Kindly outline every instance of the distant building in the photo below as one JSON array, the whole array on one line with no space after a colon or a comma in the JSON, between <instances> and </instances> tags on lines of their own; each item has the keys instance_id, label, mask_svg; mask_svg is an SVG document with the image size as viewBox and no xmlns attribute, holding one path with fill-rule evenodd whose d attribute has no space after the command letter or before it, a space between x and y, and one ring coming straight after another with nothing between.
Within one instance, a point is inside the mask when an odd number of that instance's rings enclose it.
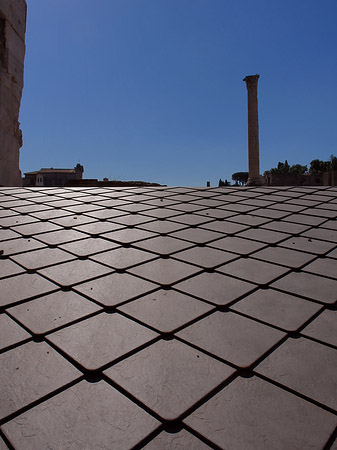
<instances>
[{"instance_id":1,"label":"distant building","mask_svg":"<svg viewBox=\"0 0 337 450\"><path fill-rule=\"evenodd\" d=\"M46 168L42 168L38 171L30 172L24 174L26 178L23 178L23 186L26 187L30 186L49 187L62 187L66 185L70 180L81 180L84 170L83 166L78 163L74 169L62 169Z\"/></svg>"}]
</instances>

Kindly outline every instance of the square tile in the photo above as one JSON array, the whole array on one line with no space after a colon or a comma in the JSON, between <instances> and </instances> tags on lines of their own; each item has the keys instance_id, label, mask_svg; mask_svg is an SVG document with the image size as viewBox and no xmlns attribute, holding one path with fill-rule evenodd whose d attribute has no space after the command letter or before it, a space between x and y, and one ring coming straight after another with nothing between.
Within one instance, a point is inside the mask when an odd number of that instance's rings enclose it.
<instances>
[{"instance_id":1,"label":"square tile","mask_svg":"<svg viewBox=\"0 0 337 450\"><path fill-rule=\"evenodd\" d=\"M2 419L59 388L75 380L81 376L81 373L47 344L43 342L41 343L30 342L0 354L1 369L0 378L2 390L2 400L0 403L0 418Z\"/></svg>"},{"instance_id":2,"label":"square tile","mask_svg":"<svg viewBox=\"0 0 337 450\"><path fill-rule=\"evenodd\" d=\"M337 230L333 230L322 228L315 228L308 231L304 232L301 236L317 239L330 242L337 243ZM337 211L337 207L336 205L336 209Z\"/></svg>"},{"instance_id":3,"label":"square tile","mask_svg":"<svg viewBox=\"0 0 337 450\"><path fill-rule=\"evenodd\" d=\"M242 258L224 265L216 269L219 272L237 277L257 284L264 285L269 283L280 276L283 275L289 271L290 269L279 266L250 258Z\"/></svg>"},{"instance_id":4,"label":"square tile","mask_svg":"<svg viewBox=\"0 0 337 450\"><path fill-rule=\"evenodd\" d=\"M323 303L330 304L334 303L337 299L337 281L306 273L301 272L299 273L291 273L273 283L271 286L286 292L307 297L310 299L316 300Z\"/></svg>"},{"instance_id":5,"label":"square tile","mask_svg":"<svg viewBox=\"0 0 337 450\"><path fill-rule=\"evenodd\" d=\"M251 257L264 261L279 264L293 268L300 268L305 264L313 260L315 256L311 254L289 249L280 247L268 247L251 255Z\"/></svg>"},{"instance_id":6,"label":"square tile","mask_svg":"<svg viewBox=\"0 0 337 450\"><path fill-rule=\"evenodd\" d=\"M111 221L111 222L127 226L136 226L150 222L153 222L154 219L150 217L139 214L128 214L124 213L124 215L108 219L107 220ZM148 230L151 231L153 230Z\"/></svg>"},{"instance_id":7,"label":"square tile","mask_svg":"<svg viewBox=\"0 0 337 450\"><path fill-rule=\"evenodd\" d=\"M238 258L238 255L206 246L204 247L198 247L198 246L177 253L173 255L174 258L185 262L195 264L204 268L213 268L220 265Z\"/></svg>"},{"instance_id":8,"label":"square tile","mask_svg":"<svg viewBox=\"0 0 337 450\"><path fill-rule=\"evenodd\" d=\"M181 326L212 310L213 307L205 303L173 290L159 290L150 294L128 303L118 308L123 312L154 328L160 332L170 333Z\"/></svg>"},{"instance_id":9,"label":"square tile","mask_svg":"<svg viewBox=\"0 0 337 450\"><path fill-rule=\"evenodd\" d=\"M254 290L256 286L250 283L240 280L218 273L202 273L178 284L174 287L183 292L200 298L217 305L225 305L230 303L240 297Z\"/></svg>"},{"instance_id":10,"label":"square tile","mask_svg":"<svg viewBox=\"0 0 337 450\"><path fill-rule=\"evenodd\" d=\"M171 233L170 236L184 240L190 241L191 242L197 244L207 243L223 237L222 233L215 232L200 228L189 228L184 230Z\"/></svg>"},{"instance_id":11,"label":"square tile","mask_svg":"<svg viewBox=\"0 0 337 450\"><path fill-rule=\"evenodd\" d=\"M113 273L113 274L91 281L77 285L74 289L78 292L88 296L104 306L114 306L148 293L158 288L159 286L126 273Z\"/></svg>"},{"instance_id":12,"label":"square tile","mask_svg":"<svg viewBox=\"0 0 337 450\"><path fill-rule=\"evenodd\" d=\"M249 316L276 326L289 331L295 331L300 327L316 313L321 309L321 305L284 293L270 289L261 289L244 298L232 306L231 310L237 311Z\"/></svg>"},{"instance_id":13,"label":"square tile","mask_svg":"<svg viewBox=\"0 0 337 450\"><path fill-rule=\"evenodd\" d=\"M27 270L33 270L55 264L68 261L75 258L74 256L57 248L44 248L38 250L27 252L12 256L11 259L20 264Z\"/></svg>"},{"instance_id":14,"label":"square tile","mask_svg":"<svg viewBox=\"0 0 337 450\"><path fill-rule=\"evenodd\" d=\"M153 282L160 284L164 286L170 285L180 280L196 273L200 271L200 269L194 266L178 261L168 258L170 259L162 259L151 261L136 267L128 270L131 273L147 279Z\"/></svg>"},{"instance_id":15,"label":"square tile","mask_svg":"<svg viewBox=\"0 0 337 450\"><path fill-rule=\"evenodd\" d=\"M99 434L99 444L100 448L126 450L132 448L158 427L160 423L112 387L103 381L93 384L82 381L67 390L23 413L16 419L4 425L4 432L17 450L58 449L85 450L97 448Z\"/></svg>"},{"instance_id":16,"label":"square tile","mask_svg":"<svg viewBox=\"0 0 337 450\"><path fill-rule=\"evenodd\" d=\"M233 222L232 222L225 220L218 220L203 225L199 228L215 231L224 234L224 235L229 234L233 234L247 229L248 227L245 225L240 224Z\"/></svg>"},{"instance_id":17,"label":"square tile","mask_svg":"<svg viewBox=\"0 0 337 450\"><path fill-rule=\"evenodd\" d=\"M227 251L242 255L247 255L266 246L266 244L254 241L248 239L244 239L237 237L231 237L231 236L216 241L209 244L210 247L213 247L218 249Z\"/></svg>"},{"instance_id":18,"label":"square tile","mask_svg":"<svg viewBox=\"0 0 337 450\"><path fill-rule=\"evenodd\" d=\"M119 245L109 240L104 239L100 238L94 238L92 237L90 238L76 241L60 245L59 244L59 248L63 249L77 256L81 257L85 257L116 248L118 248Z\"/></svg>"},{"instance_id":19,"label":"square tile","mask_svg":"<svg viewBox=\"0 0 337 450\"><path fill-rule=\"evenodd\" d=\"M257 228L255 229L250 229L237 234L237 237L243 237L243 238L255 240L268 243L271 244L280 242L286 239L290 236L287 234L273 231L264 229Z\"/></svg>"},{"instance_id":20,"label":"square tile","mask_svg":"<svg viewBox=\"0 0 337 450\"><path fill-rule=\"evenodd\" d=\"M90 279L104 275L112 271L111 269L90 260L75 260L39 270L39 273L49 279L64 287L68 287Z\"/></svg>"},{"instance_id":21,"label":"square tile","mask_svg":"<svg viewBox=\"0 0 337 450\"><path fill-rule=\"evenodd\" d=\"M62 229L61 227L53 223L49 222L32 222L34 223L30 223L22 225L16 226L12 228L15 232L19 233L24 236L32 236L36 234L44 233L49 232L60 230Z\"/></svg>"},{"instance_id":22,"label":"square tile","mask_svg":"<svg viewBox=\"0 0 337 450\"><path fill-rule=\"evenodd\" d=\"M55 284L36 274L27 274L25 273L5 279L1 280L1 287L0 306L7 306L23 300L27 300L31 298L57 290L58 288Z\"/></svg>"},{"instance_id":23,"label":"square tile","mask_svg":"<svg viewBox=\"0 0 337 450\"><path fill-rule=\"evenodd\" d=\"M313 262L309 264L302 269L303 271L312 273L329 277L333 278L337 280L337 260L330 258L318 258Z\"/></svg>"},{"instance_id":24,"label":"square tile","mask_svg":"<svg viewBox=\"0 0 337 450\"><path fill-rule=\"evenodd\" d=\"M17 239L13 239L6 241L1 242L0 246L0 250L2 250L4 256L8 256L40 248L46 247L46 245L34 239L30 238L21 238Z\"/></svg>"},{"instance_id":25,"label":"square tile","mask_svg":"<svg viewBox=\"0 0 337 450\"><path fill-rule=\"evenodd\" d=\"M116 230L123 229L124 227L123 225L115 223L113 223L110 221L96 221L77 226L75 230L86 233L92 236L97 236L102 235L105 233L112 232Z\"/></svg>"},{"instance_id":26,"label":"square tile","mask_svg":"<svg viewBox=\"0 0 337 450\"><path fill-rule=\"evenodd\" d=\"M123 228L123 229L103 234L105 239L110 239L119 243L126 243L126 244L150 238L156 236L156 234L152 232L139 229L135 228Z\"/></svg>"},{"instance_id":27,"label":"square tile","mask_svg":"<svg viewBox=\"0 0 337 450\"><path fill-rule=\"evenodd\" d=\"M227 361L240 367L246 368L252 365L285 336L285 333L231 312L223 313L218 311L202 319L177 333L178 337Z\"/></svg>"},{"instance_id":28,"label":"square tile","mask_svg":"<svg viewBox=\"0 0 337 450\"><path fill-rule=\"evenodd\" d=\"M18 233L16 233L16 232L9 229L0 229L0 242L2 241L6 241L12 239L19 238L22 236Z\"/></svg>"},{"instance_id":29,"label":"square tile","mask_svg":"<svg viewBox=\"0 0 337 450\"><path fill-rule=\"evenodd\" d=\"M218 446L227 450L245 449L250 450L279 450L290 449L294 450L315 449L323 449L335 426L336 420L334 415L290 393L256 377L250 378L239 378L233 382L200 407L184 420L187 425Z\"/></svg>"},{"instance_id":30,"label":"square tile","mask_svg":"<svg viewBox=\"0 0 337 450\"><path fill-rule=\"evenodd\" d=\"M156 333L141 325L116 313L112 314L101 313L95 316L48 335L47 339L63 351L74 360L87 370L97 370L137 348L154 339L158 336Z\"/></svg>"},{"instance_id":31,"label":"square tile","mask_svg":"<svg viewBox=\"0 0 337 450\"><path fill-rule=\"evenodd\" d=\"M309 227L305 225L295 223L287 222L286 219L284 220L280 220L269 222L268 223L261 226L262 229L266 229L275 231L280 232L292 234L297 234L307 230Z\"/></svg>"},{"instance_id":32,"label":"square tile","mask_svg":"<svg viewBox=\"0 0 337 450\"><path fill-rule=\"evenodd\" d=\"M301 331L301 334L327 343L333 345L337 348L337 312L330 310L325 310L306 327Z\"/></svg>"},{"instance_id":33,"label":"square tile","mask_svg":"<svg viewBox=\"0 0 337 450\"><path fill-rule=\"evenodd\" d=\"M161 340L151 346L118 363L105 371L106 376L125 389L164 419L169 420L174 420L178 418L199 400L228 378L234 373L234 369L176 340L165 341Z\"/></svg>"},{"instance_id":34,"label":"square tile","mask_svg":"<svg viewBox=\"0 0 337 450\"><path fill-rule=\"evenodd\" d=\"M167 220L156 220L143 224L139 224L138 227L145 230L154 232L162 234L165 234L180 230L186 227L186 225L180 224Z\"/></svg>"},{"instance_id":35,"label":"square tile","mask_svg":"<svg viewBox=\"0 0 337 450\"><path fill-rule=\"evenodd\" d=\"M155 253L162 256L168 255L193 246L193 244L185 241L168 236L158 236L153 238L143 241L135 243L136 247Z\"/></svg>"},{"instance_id":36,"label":"square tile","mask_svg":"<svg viewBox=\"0 0 337 450\"><path fill-rule=\"evenodd\" d=\"M46 295L11 308L7 310L9 314L21 323L33 333L39 335L44 334L54 329L91 314L97 312L102 309L94 303L79 295L71 291L67 292L59 291L52 294Z\"/></svg>"},{"instance_id":37,"label":"square tile","mask_svg":"<svg viewBox=\"0 0 337 450\"><path fill-rule=\"evenodd\" d=\"M109 251L105 252L91 257L91 259L98 262L118 270L126 269L133 266L150 260L156 258L154 254L133 248L120 247Z\"/></svg>"},{"instance_id":38,"label":"square tile","mask_svg":"<svg viewBox=\"0 0 337 450\"><path fill-rule=\"evenodd\" d=\"M62 229L62 230L38 235L38 240L39 240L49 245L57 245L68 242L83 239L88 237L88 235L72 229L68 230Z\"/></svg>"},{"instance_id":39,"label":"square tile","mask_svg":"<svg viewBox=\"0 0 337 450\"><path fill-rule=\"evenodd\" d=\"M4 277L7 277L21 273L25 271L23 268L11 261L7 259L0 259L0 279Z\"/></svg>"},{"instance_id":40,"label":"square tile","mask_svg":"<svg viewBox=\"0 0 337 450\"><path fill-rule=\"evenodd\" d=\"M335 244L314 239L310 238L300 237L292 237L278 244L282 247L290 248L291 249L311 253L318 255L322 255L326 253L330 250L335 247Z\"/></svg>"},{"instance_id":41,"label":"square tile","mask_svg":"<svg viewBox=\"0 0 337 450\"><path fill-rule=\"evenodd\" d=\"M337 364L336 351L331 348L304 338L298 339L289 339L258 365L255 371L291 389L317 401L322 404L336 410L337 404L336 391L337 393ZM324 364L324 370L321 369Z\"/></svg>"},{"instance_id":42,"label":"square tile","mask_svg":"<svg viewBox=\"0 0 337 450\"><path fill-rule=\"evenodd\" d=\"M0 350L1 350L12 345L17 344L23 341L31 339L31 335L28 333L13 320L5 314L0 314Z\"/></svg>"}]
</instances>

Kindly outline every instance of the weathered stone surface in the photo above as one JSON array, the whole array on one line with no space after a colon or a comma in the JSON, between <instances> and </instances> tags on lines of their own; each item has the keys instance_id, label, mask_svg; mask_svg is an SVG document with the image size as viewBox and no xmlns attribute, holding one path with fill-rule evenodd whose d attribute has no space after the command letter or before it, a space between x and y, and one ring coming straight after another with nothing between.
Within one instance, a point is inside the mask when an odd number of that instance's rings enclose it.
<instances>
[{"instance_id":1,"label":"weathered stone surface","mask_svg":"<svg viewBox=\"0 0 337 450\"><path fill-rule=\"evenodd\" d=\"M22 133L19 127L19 114L23 85L23 75L25 51L25 42L26 14L27 6L25 0L1 0L0 5L0 144L0 185L5 186L21 186L21 173L19 167L19 151L22 144Z\"/></svg>"}]
</instances>

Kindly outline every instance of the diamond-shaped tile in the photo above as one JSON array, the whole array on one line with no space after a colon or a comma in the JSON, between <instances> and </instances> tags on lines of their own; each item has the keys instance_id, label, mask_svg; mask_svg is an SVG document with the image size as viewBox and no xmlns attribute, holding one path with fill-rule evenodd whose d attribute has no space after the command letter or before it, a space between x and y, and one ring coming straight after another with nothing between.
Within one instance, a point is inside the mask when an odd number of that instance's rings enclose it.
<instances>
[{"instance_id":1,"label":"diamond-shaped tile","mask_svg":"<svg viewBox=\"0 0 337 450\"><path fill-rule=\"evenodd\" d=\"M203 397L233 374L234 369L176 340L167 341L162 340L118 363L104 372L108 377L128 391L148 407L167 420L172 420L176 419Z\"/></svg>"},{"instance_id":2,"label":"diamond-shaped tile","mask_svg":"<svg viewBox=\"0 0 337 450\"><path fill-rule=\"evenodd\" d=\"M228 263L216 269L225 274L232 275L239 278L259 284L266 284L287 272L289 268L286 268L272 264L267 263L262 261L254 260L250 258L242 258L235 261Z\"/></svg>"},{"instance_id":3,"label":"diamond-shaped tile","mask_svg":"<svg viewBox=\"0 0 337 450\"><path fill-rule=\"evenodd\" d=\"M301 331L301 334L327 343L333 345L337 347L337 335L336 331L337 315L337 311L326 310L321 314L306 327Z\"/></svg>"},{"instance_id":4,"label":"diamond-shaped tile","mask_svg":"<svg viewBox=\"0 0 337 450\"><path fill-rule=\"evenodd\" d=\"M151 294L128 303L118 308L125 313L147 324L161 332L169 333L173 331L177 328L204 314L212 309L213 307L205 303L173 290L158 290Z\"/></svg>"},{"instance_id":5,"label":"diamond-shaped tile","mask_svg":"<svg viewBox=\"0 0 337 450\"><path fill-rule=\"evenodd\" d=\"M129 248L120 247L113 250L102 253L91 257L92 260L102 263L111 267L118 270L128 268L133 266L150 260L156 258L154 254L140 250L131 247ZM106 241L111 243L110 241Z\"/></svg>"},{"instance_id":6,"label":"diamond-shaped tile","mask_svg":"<svg viewBox=\"0 0 337 450\"><path fill-rule=\"evenodd\" d=\"M72 291L68 292L59 291L8 309L8 312L21 323L25 325L33 334L42 334L73 321L84 317L100 310L101 308L92 302Z\"/></svg>"},{"instance_id":7,"label":"diamond-shaped tile","mask_svg":"<svg viewBox=\"0 0 337 450\"><path fill-rule=\"evenodd\" d=\"M32 336L28 333L15 322L11 318L5 314L0 314L0 350L28 339Z\"/></svg>"},{"instance_id":8,"label":"diamond-shaped tile","mask_svg":"<svg viewBox=\"0 0 337 450\"><path fill-rule=\"evenodd\" d=\"M128 272L138 275L151 281L166 286L175 283L180 280L187 277L200 271L200 269L194 266L178 261L168 258L170 259L162 259L156 260L149 262L128 270Z\"/></svg>"},{"instance_id":9,"label":"diamond-shaped tile","mask_svg":"<svg viewBox=\"0 0 337 450\"><path fill-rule=\"evenodd\" d=\"M78 384L22 414L16 419L4 425L4 431L17 450L58 449L85 450L97 448L98 441L100 448L126 450L132 448L158 427L160 423L123 395L103 381L93 384L83 381ZM18 427L18 422L25 425Z\"/></svg>"},{"instance_id":10,"label":"diamond-shaped tile","mask_svg":"<svg viewBox=\"0 0 337 450\"><path fill-rule=\"evenodd\" d=\"M335 247L335 244L328 242L318 240L307 237L306 238L302 237L292 237L278 244L282 247L290 248L291 249L320 255L324 254L330 250Z\"/></svg>"},{"instance_id":11,"label":"diamond-shaped tile","mask_svg":"<svg viewBox=\"0 0 337 450\"><path fill-rule=\"evenodd\" d=\"M192 243L181 240L168 236L158 236L158 237L135 243L136 247L156 253L160 255L168 255L173 253L193 246Z\"/></svg>"},{"instance_id":12,"label":"diamond-shaped tile","mask_svg":"<svg viewBox=\"0 0 337 450\"><path fill-rule=\"evenodd\" d=\"M95 300L99 303L106 306L114 306L137 297L148 293L159 287L152 283L126 273L113 273L113 274L91 281L78 285L73 289Z\"/></svg>"},{"instance_id":13,"label":"diamond-shaped tile","mask_svg":"<svg viewBox=\"0 0 337 450\"><path fill-rule=\"evenodd\" d=\"M337 260L330 258L319 258L310 264L309 264L302 269L303 271L321 275L337 279Z\"/></svg>"},{"instance_id":14,"label":"diamond-shaped tile","mask_svg":"<svg viewBox=\"0 0 337 450\"><path fill-rule=\"evenodd\" d=\"M36 234L44 233L54 231L61 230L61 227L53 223L49 222L35 222L27 224L13 227L12 229L16 232L19 233L24 236L32 236Z\"/></svg>"},{"instance_id":15,"label":"diamond-shaped tile","mask_svg":"<svg viewBox=\"0 0 337 450\"><path fill-rule=\"evenodd\" d=\"M39 273L62 286L68 287L86 280L100 276L111 272L111 269L102 265L89 260L76 260L60 264L43 269L39 270Z\"/></svg>"},{"instance_id":16,"label":"diamond-shaped tile","mask_svg":"<svg viewBox=\"0 0 337 450\"><path fill-rule=\"evenodd\" d=\"M91 255L113 249L118 247L120 245L108 240L100 238L94 238L90 238L76 241L60 245L60 248L72 253L77 256L82 257L90 256Z\"/></svg>"},{"instance_id":17,"label":"diamond-shaped tile","mask_svg":"<svg viewBox=\"0 0 337 450\"><path fill-rule=\"evenodd\" d=\"M202 267L208 268L212 268L230 261L236 259L238 256L232 253L205 246L206 247L194 247L174 254L174 258L190 263L198 265Z\"/></svg>"},{"instance_id":18,"label":"diamond-shaped tile","mask_svg":"<svg viewBox=\"0 0 337 450\"><path fill-rule=\"evenodd\" d=\"M56 245L85 238L89 237L88 236L88 235L72 229L68 230L63 229L63 230L46 233L38 235L38 239L43 242L50 245Z\"/></svg>"},{"instance_id":19,"label":"diamond-shaped tile","mask_svg":"<svg viewBox=\"0 0 337 450\"><path fill-rule=\"evenodd\" d=\"M132 243L138 241L156 236L156 234L151 232L139 229L133 228L125 228L120 230L110 232L104 234L104 238L109 239L122 243Z\"/></svg>"},{"instance_id":20,"label":"diamond-shaped tile","mask_svg":"<svg viewBox=\"0 0 337 450\"><path fill-rule=\"evenodd\" d=\"M251 255L254 258L264 261L279 264L293 268L299 268L305 264L313 260L315 256L311 254L293 250L287 248L279 247L268 247Z\"/></svg>"},{"instance_id":21,"label":"diamond-shaped tile","mask_svg":"<svg viewBox=\"0 0 337 450\"><path fill-rule=\"evenodd\" d=\"M25 273L2 280L1 285L0 306L6 306L37 296L51 292L57 289L57 286L44 278L36 274L27 274Z\"/></svg>"},{"instance_id":22,"label":"diamond-shaped tile","mask_svg":"<svg viewBox=\"0 0 337 450\"><path fill-rule=\"evenodd\" d=\"M284 293L271 289L261 289L244 298L232 306L231 309L247 315L289 331L295 331L314 315L321 307L321 305Z\"/></svg>"},{"instance_id":23,"label":"diamond-shaped tile","mask_svg":"<svg viewBox=\"0 0 337 450\"><path fill-rule=\"evenodd\" d=\"M19 410L25 406L37 400L81 376L80 372L48 345L45 343L30 342L0 355L1 369L0 377L2 392L0 406L0 417L3 418Z\"/></svg>"},{"instance_id":24,"label":"diamond-shaped tile","mask_svg":"<svg viewBox=\"0 0 337 450\"><path fill-rule=\"evenodd\" d=\"M120 224L114 223L110 221L94 221L96 222L92 222L75 227L78 231L86 233L92 236L96 236L124 228L124 226Z\"/></svg>"},{"instance_id":25,"label":"diamond-shaped tile","mask_svg":"<svg viewBox=\"0 0 337 450\"><path fill-rule=\"evenodd\" d=\"M247 255L266 246L264 245L266 244L247 239L243 239L238 237L227 237L216 241L209 244L209 246L223 250L243 255Z\"/></svg>"},{"instance_id":26,"label":"diamond-shaped tile","mask_svg":"<svg viewBox=\"0 0 337 450\"><path fill-rule=\"evenodd\" d=\"M336 351L331 348L304 338L298 339L289 339L284 343L256 367L256 372L261 374L321 403L331 408L336 409L337 405L337 400L336 396L337 388L337 364Z\"/></svg>"},{"instance_id":27,"label":"diamond-shaped tile","mask_svg":"<svg viewBox=\"0 0 337 450\"><path fill-rule=\"evenodd\" d=\"M39 250L27 252L12 256L11 259L12 259L20 264L24 267L29 270L33 270L55 264L68 261L75 258L74 256L57 248L44 248Z\"/></svg>"},{"instance_id":28,"label":"diamond-shaped tile","mask_svg":"<svg viewBox=\"0 0 337 450\"><path fill-rule=\"evenodd\" d=\"M24 269L18 265L11 261L6 259L0 259L0 278L6 277L24 272Z\"/></svg>"},{"instance_id":29,"label":"diamond-shaped tile","mask_svg":"<svg viewBox=\"0 0 337 450\"><path fill-rule=\"evenodd\" d=\"M46 247L46 245L34 239L30 238L29 239L25 238L21 238L17 239L13 239L6 241L1 242L0 246L0 250L2 250L4 256L7 256L20 253L27 251L36 249Z\"/></svg>"},{"instance_id":30,"label":"diamond-shaped tile","mask_svg":"<svg viewBox=\"0 0 337 450\"><path fill-rule=\"evenodd\" d=\"M203 299L218 305L225 305L250 292L256 288L256 286L250 283L240 280L218 273L203 273L187 280L179 283L174 288Z\"/></svg>"},{"instance_id":31,"label":"diamond-shaped tile","mask_svg":"<svg viewBox=\"0 0 337 450\"><path fill-rule=\"evenodd\" d=\"M336 425L335 416L312 404L278 387L257 378L238 378L200 407L183 421L190 427L220 447L229 450L247 449L252 450L279 450L290 449L294 450L313 449L323 449Z\"/></svg>"},{"instance_id":32,"label":"diamond-shaped tile","mask_svg":"<svg viewBox=\"0 0 337 450\"><path fill-rule=\"evenodd\" d=\"M101 313L95 316L48 335L47 339L63 351L87 370L96 370L122 356L152 340L157 337L156 333L141 325L116 313L112 314Z\"/></svg>"},{"instance_id":33,"label":"diamond-shaped tile","mask_svg":"<svg viewBox=\"0 0 337 450\"><path fill-rule=\"evenodd\" d=\"M177 333L177 336L229 362L241 367L248 367L252 364L284 337L285 333L282 332L231 312L226 313L216 312Z\"/></svg>"},{"instance_id":34,"label":"diamond-shaped tile","mask_svg":"<svg viewBox=\"0 0 337 450\"><path fill-rule=\"evenodd\" d=\"M171 233L170 236L189 241L198 244L207 243L223 237L222 233L215 232L200 228L188 228L188 229Z\"/></svg>"},{"instance_id":35,"label":"diamond-shaped tile","mask_svg":"<svg viewBox=\"0 0 337 450\"><path fill-rule=\"evenodd\" d=\"M290 274L273 283L271 286L286 292L303 296L325 303L334 303L337 299L337 281L306 273L290 273Z\"/></svg>"}]
</instances>

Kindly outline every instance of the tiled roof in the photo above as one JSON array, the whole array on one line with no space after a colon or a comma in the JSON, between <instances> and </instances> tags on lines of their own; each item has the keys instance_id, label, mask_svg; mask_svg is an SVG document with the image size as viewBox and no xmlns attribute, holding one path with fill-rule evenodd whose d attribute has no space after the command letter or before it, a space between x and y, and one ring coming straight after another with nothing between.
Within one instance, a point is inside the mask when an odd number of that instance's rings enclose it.
<instances>
[{"instance_id":1,"label":"tiled roof","mask_svg":"<svg viewBox=\"0 0 337 450\"><path fill-rule=\"evenodd\" d=\"M38 171L28 172L24 174L27 175L31 175L47 173L76 173L75 169L62 169L46 168L42 168Z\"/></svg>"},{"instance_id":2,"label":"tiled roof","mask_svg":"<svg viewBox=\"0 0 337 450\"><path fill-rule=\"evenodd\" d=\"M337 188L322 187L188 188L0 188L0 358L1 362L0 449L31 450L191 449L320 450L336 449L337 401Z\"/></svg>"}]
</instances>

